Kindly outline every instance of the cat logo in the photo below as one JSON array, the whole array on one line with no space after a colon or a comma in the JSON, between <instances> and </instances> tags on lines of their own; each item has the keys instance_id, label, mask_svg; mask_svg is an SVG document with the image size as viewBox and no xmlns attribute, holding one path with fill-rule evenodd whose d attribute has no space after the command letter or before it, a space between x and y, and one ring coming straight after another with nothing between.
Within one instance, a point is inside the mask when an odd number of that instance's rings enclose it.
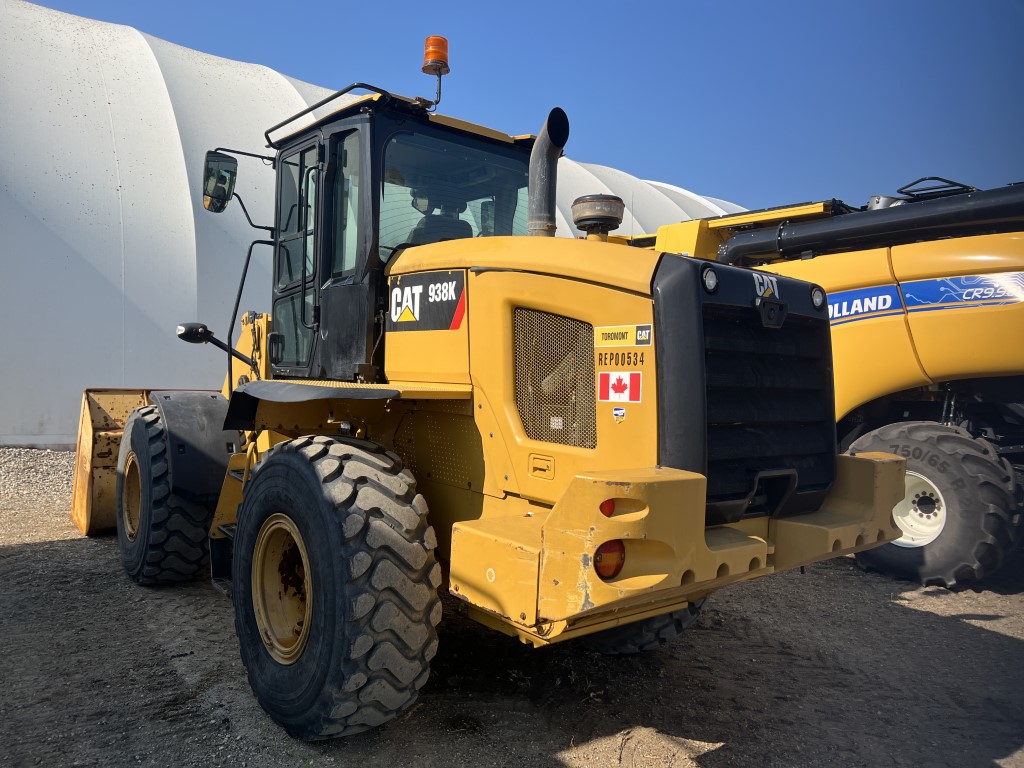
<instances>
[{"instance_id":1,"label":"cat logo","mask_svg":"<svg viewBox=\"0 0 1024 768\"><path fill-rule=\"evenodd\" d=\"M776 277L755 271L752 276L754 281L757 296L764 298L779 297L779 291Z\"/></svg>"},{"instance_id":2,"label":"cat logo","mask_svg":"<svg viewBox=\"0 0 1024 768\"><path fill-rule=\"evenodd\" d=\"M422 284L403 287L395 287L392 292L391 299L391 318L393 322L417 322L420 314L420 299L423 289Z\"/></svg>"}]
</instances>

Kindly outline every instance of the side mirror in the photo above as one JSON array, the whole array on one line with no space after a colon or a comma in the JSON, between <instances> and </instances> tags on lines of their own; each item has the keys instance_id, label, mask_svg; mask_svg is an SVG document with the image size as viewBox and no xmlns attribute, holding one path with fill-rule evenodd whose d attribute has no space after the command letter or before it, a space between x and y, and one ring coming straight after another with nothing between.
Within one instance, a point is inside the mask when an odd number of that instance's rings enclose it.
<instances>
[{"instance_id":1,"label":"side mirror","mask_svg":"<svg viewBox=\"0 0 1024 768\"><path fill-rule=\"evenodd\" d=\"M215 151L208 151L205 158L203 188L203 206L209 211L217 213L224 211L232 197L237 174L237 161L234 157Z\"/></svg>"},{"instance_id":2,"label":"side mirror","mask_svg":"<svg viewBox=\"0 0 1024 768\"><path fill-rule=\"evenodd\" d=\"M189 343L208 343L213 336L206 325L201 323L184 323L177 326L176 334L180 339Z\"/></svg>"}]
</instances>

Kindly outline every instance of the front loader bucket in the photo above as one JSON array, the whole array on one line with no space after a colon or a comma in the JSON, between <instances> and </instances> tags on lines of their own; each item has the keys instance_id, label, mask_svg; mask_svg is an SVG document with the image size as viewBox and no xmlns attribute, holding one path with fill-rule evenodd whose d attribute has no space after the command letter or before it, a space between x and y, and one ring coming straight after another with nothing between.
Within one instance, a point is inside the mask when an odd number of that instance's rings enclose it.
<instances>
[{"instance_id":1,"label":"front loader bucket","mask_svg":"<svg viewBox=\"0 0 1024 768\"><path fill-rule=\"evenodd\" d=\"M90 389L83 392L73 482L71 515L73 523L86 535L90 536L114 530L116 526L116 479L119 448L125 422L132 410L148 405L149 390L109 389Z\"/></svg>"}]
</instances>

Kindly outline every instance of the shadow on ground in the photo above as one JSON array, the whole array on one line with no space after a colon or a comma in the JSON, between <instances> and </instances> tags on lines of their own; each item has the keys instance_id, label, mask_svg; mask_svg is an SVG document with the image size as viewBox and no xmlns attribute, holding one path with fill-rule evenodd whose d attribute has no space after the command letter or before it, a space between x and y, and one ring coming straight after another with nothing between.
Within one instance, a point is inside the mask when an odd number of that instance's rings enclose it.
<instances>
[{"instance_id":1,"label":"shadow on ground","mask_svg":"<svg viewBox=\"0 0 1024 768\"><path fill-rule=\"evenodd\" d=\"M402 766L725 765L954 765L960 767L1024 764L1024 633L1012 636L967 623L970 609L948 618L901 605L898 593L910 588L858 570L849 558L725 590L709 601L699 625L677 643L640 657L611 659L566 644L535 650L477 626L449 607L432 678L413 709L383 729L336 742L307 745L291 740L263 714L249 692L237 650L230 603L207 583L169 589L138 589L121 573L114 540L71 540L0 548L0 613L7 650L0 657L0 736L9 764L296 765L346 764ZM1023 615L1024 557L990 588L1001 590L997 610ZM993 613L990 599L977 616Z\"/></svg>"}]
</instances>

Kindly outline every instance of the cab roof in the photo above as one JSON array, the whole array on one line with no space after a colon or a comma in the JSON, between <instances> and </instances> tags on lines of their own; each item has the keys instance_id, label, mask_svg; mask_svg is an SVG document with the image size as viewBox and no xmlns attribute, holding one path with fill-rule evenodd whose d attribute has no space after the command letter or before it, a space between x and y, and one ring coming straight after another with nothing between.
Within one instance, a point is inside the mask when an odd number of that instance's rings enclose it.
<instances>
[{"instance_id":1,"label":"cab roof","mask_svg":"<svg viewBox=\"0 0 1024 768\"><path fill-rule=\"evenodd\" d=\"M279 149L296 136L324 123L356 112L370 104L387 104L416 115L428 121L468 133L508 143L532 143L536 136L529 134L513 136L493 129L444 115L427 111L428 102L421 98L412 98L390 93L362 83L355 83L335 93L268 129L265 134L269 148ZM278 138L271 138L272 132L291 126L297 119L310 116L309 121L291 129ZM336 102L329 111L317 115L316 110L331 103ZM351 94L355 89L372 90L366 94Z\"/></svg>"}]
</instances>

